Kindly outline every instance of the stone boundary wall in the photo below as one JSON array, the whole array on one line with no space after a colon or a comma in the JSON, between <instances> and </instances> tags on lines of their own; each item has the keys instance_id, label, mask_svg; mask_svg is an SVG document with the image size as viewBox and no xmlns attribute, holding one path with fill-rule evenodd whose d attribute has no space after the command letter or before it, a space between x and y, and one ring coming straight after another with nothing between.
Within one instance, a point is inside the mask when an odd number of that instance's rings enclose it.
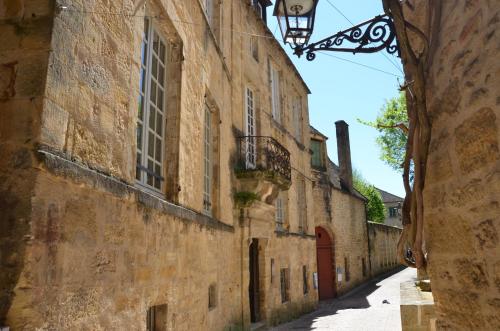
<instances>
[{"instance_id":1,"label":"stone boundary wall","mask_svg":"<svg viewBox=\"0 0 500 331\"><path fill-rule=\"evenodd\" d=\"M368 222L368 231L370 251L371 273L374 276L393 269L399 265L396 252L397 250L397 244L402 231L402 229L395 227L383 224L371 222Z\"/></svg>"}]
</instances>

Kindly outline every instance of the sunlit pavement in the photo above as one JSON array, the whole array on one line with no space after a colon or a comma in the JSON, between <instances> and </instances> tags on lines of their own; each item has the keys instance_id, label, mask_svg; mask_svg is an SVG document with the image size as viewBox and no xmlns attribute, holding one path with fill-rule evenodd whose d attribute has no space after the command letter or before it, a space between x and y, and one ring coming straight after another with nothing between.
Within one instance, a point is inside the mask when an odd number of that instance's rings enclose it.
<instances>
[{"instance_id":1,"label":"sunlit pavement","mask_svg":"<svg viewBox=\"0 0 500 331\"><path fill-rule=\"evenodd\" d=\"M408 281L416 278L416 269L407 268L384 279L378 279L367 284L342 298L321 302L317 310L289 323L283 324L270 329L275 331L302 330L377 331L396 331L401 330L400 311L400 300L399 291L401 282Z\"/></svg>"}]
</instances>

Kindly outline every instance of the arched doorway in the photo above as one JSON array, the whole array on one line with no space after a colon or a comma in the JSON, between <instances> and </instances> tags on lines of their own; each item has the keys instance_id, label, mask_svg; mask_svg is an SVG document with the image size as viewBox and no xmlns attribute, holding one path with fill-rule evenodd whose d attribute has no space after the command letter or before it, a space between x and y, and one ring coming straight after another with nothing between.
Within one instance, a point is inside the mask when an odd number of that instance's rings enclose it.
<instances>
[{"instance_id":1,"label":"arched doorway","mask_svg":"<svg viewBox=\"0 0 500 331\"><path fill-rule=\"evenodd\" d=\"M332 248L333 244L330 236L324 228L320 227L315 227L316 241L317 258L318 280L319 300L331 299L335 297L334 272L333 267Z\"/></svg>"}]
</instances>

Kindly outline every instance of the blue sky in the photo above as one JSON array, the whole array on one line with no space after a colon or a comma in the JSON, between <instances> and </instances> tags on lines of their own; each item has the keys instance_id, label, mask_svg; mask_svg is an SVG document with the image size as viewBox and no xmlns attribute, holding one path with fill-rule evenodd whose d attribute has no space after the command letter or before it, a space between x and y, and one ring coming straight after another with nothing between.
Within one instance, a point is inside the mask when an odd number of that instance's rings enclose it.
<instances>
[{"instance_id":1,"label":"blue sky","mask_svg":"<svg viewBox=\"0 0 500 331\"><path fill-rule=\"evenodd\" d=\"M312 92L309 98L309 111L311 124L329 137L328 144L328 154L333 161L337 163L337 156L334 121L343 120L349 123L352 161L354 168L358 169L369 182L380 188L400 196L404 196L404 188L400 174L394 171L379 159L379 149L375 142L378 132L374 129L361 124L355 119L374 120L385 101L397 95L399 84L396 75L400 76L399 81L403 83L401 62L396 56L381 52L373 54L328 53L336 58L319 53L314 61L310 62L303 57L297 59L287 44L286 50ZM383 13L382 1L352 0L319 0L314 30L311 40L313 42L352 26L331 4L341 11L350 21L357 24ZM278 40L282 41L276 18L272 16L272 6L268 10L268 26L275 34ZM394 75L384 73L338 59L339 58L356 62L385 71Z\"/></svg>"}]
</instances>

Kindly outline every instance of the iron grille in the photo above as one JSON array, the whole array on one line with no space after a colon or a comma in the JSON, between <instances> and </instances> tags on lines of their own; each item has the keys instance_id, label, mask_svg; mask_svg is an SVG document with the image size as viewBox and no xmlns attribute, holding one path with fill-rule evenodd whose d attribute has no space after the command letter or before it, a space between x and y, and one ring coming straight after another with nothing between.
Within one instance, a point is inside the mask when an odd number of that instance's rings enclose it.
<instances>
[{"instance_id":1,"label":"iron grille","mask_svg":"<svg viewBox=\"0 0 500 331\"><path fill-rule=\"evenodd\" d=\"M268 136L244 136L238 138L239 158L239 165L244 170L261 170L274 172L288 180L291 180L291 176L290 155L289 151L273 138Z\"/></svg>"}]
</instances>

